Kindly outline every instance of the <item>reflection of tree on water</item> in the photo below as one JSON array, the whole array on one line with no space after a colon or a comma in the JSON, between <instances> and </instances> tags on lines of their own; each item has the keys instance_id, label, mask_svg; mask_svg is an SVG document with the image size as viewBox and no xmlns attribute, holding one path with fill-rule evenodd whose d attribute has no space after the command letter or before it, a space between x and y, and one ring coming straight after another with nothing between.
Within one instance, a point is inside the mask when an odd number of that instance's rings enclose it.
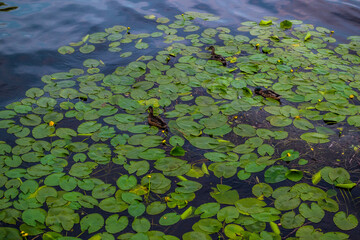
<instances>
[{"instance_id":1,"label":"reflection of tree on water","mask_svg":"<svg viewBox=\"0 0 360 240\"><path fill-rule=\"evenodd\" d=\"M15 6L9 7L4 7L8 5L7 4L3 2L0 2L0 11L4 12L13 11L11 10L15 10L19 7Z\"/></svg>"}]
</instances>

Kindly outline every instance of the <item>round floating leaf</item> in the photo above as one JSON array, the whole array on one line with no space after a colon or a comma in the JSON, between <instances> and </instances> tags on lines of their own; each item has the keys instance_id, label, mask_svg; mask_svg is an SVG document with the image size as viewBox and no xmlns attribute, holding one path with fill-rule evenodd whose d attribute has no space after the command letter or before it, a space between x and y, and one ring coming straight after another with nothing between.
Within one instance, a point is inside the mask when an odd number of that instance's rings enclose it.
<instances>
[{"instance_id":1,"label":"round floating leaf","mask_svg":"<svg viewBox=\"0 0 360 240\"><path fill-rule=\"evenodd\" d=\"M108 217L105 222L105 228L108 233L114 234L120 232L125 229L128 225L129 221L127 216L121 216L120 218L118 214L115 214Z\"/></svg>"},{"instance_id":2,"label":"round floating leaf","mask_svg":"<svg viewBox=\"0 0 360 240\"><path fill-rule=\"evenodd\" d=\"M137 218L133 221L132 225L132 229L137 232L140 233L138 232L144 233L148 231L150 229L151 225L149 221L145 218Z\"/></svg>"},{"instance_id":3,"label":"round floating leaf","mask_svg":"<svg viewBox=\"0 0 360 240\"><path fill-rule=\"evenodd\" d=\"M74 224L79 223L79 215L73 212L75 211L67 207L53 207L48 210L48 214L46 218L46 225L50 227L51 229L53 228L60 231L63 229L67 231L69 231L73 228Z\"/></svg>"},{"instance_id":4,"label":"round floating leaf","mask_svg":"<svg viewBox=\"0 0 360 240\"><path fill-rule=\"evenodd\" d=\"M301 180L303 176L303 172L299 170L294 169L290 169L290 170L286 172L285 177L290 180L296 182Z\"/></svg>"},{"instance_id":5,"label":"round floating leaf","mask_svg":"<svg viewBox=\"0 0 360 240\"><path fill-rule=\"evenodd\" d=\"M146 208L144 204L140 203L134 203L132 204L128 207L128 211L130 215L134 217L138 217L142 215L145 212Z\"/></svg>"},{"instance_id":6,"label":"round floating leaf","mask_svg":"<svg viewBox=\"0 0 360 240\"><path fill-rule=\"evenodd\" d=\"M231 206L229 206L222 208L217 214L217 219L222 222L225 221L225 223L230 223L234 221L239 217L239 213L235 207Z\"/></svg>"},{"instance_id":7,"label":"round floating leaf","mask_svg":"<svg viewBox=\"0 0 360 240\"><path fill-rule=\"evenodd\" d=\"M199 190L203 187L202 186L201 184L197 182L191 181L187 180L189 181L185 181L179 182L176 184L180 187L178 187L174 190L179 193L191 193Z\"/></svg>"},{"instance_id":8,"label":"round floating leaf","mask_svg":"<svg viewBox=\"0 0 360 240\"><path fill-rule=\"evenodd\" d=\"M323 210L319 205L315 203L311 203L311 207L309 209L309 207L306 203L302 203L299 207L299 211L302 216L306 218L315 223L319 223L323 218L325 216L325 212Z\"/></svg>"},{"instance_id":9,"label":"round floating leaf","mask_svg":"<svg viewBox=\"0 0 360 240\"><path fill-rule=\"evenodd\" d=\"M278 127L282 127L290 125L292 122L292 120L286 117L282 116L270 116L266 118L270 123L272 125Z\"/></svg>"},{"instance_id":10,"label":"round floating leaf","mask_svg":"<svg viewBox=\"0 0 360 240\"><path fill-rule=\"evenodd\" d=\"M76 163L73 165L72 166L69 172L69 174L76 177L83 178L89 177L89 176L92 172L92 170L96 168L98 164L93 162L86 162L84 163Z\"/></svg>"},{"instance_id":11,"label":"round floating leaf","mask_svg":"<svg viewBox=\"0 0 360 240\"><path fill-rule=\"evenodd\" d=\"M75 50L75 49L69 46L63 46L59 48L58 51L59 53L64 55L65 54L70 54L74 52Z\"/></svg>"},{"instance_id":12,"label":"round floating leaf","mask_svg":"<svg viewBox=\"0 0 360 240\"><path fill-rule=\"evenodd\" d=\"M77 130L79 134L89 134L94 132L100 129L101 125L102 124L95 122L97 121L87 121L89 122L85 122L79 125Z\"/></svg>"},{"instance_id":13,"label":"round floating leaf","mask_svg":"<svg viewBox=\"0 0 360 240\"><path fill-rule=\"evenodd\" d=\"M154 201L156 202L152 202L151 204L147 206L146 210L147 214L151 215L155 215L159 214L165 210L166 208L166 204L162 203L158 201Z\"/></svg>"},{"instance_id":14,"label":"round floating leaf","mask_svg":"<svg viewBox=\"0 0 360 240\"><path fill-rule=\"evenodd\" d=\"M326 238L325 239L321 238L323 237L323 234L320 229L318 231L317 229L315 230L313 226L309 225L311 226L303 226L296 231L296 237L298 237L304 239L320 239L325 240Z\"/></svg>"},{"instance_id":15,"label":"round floating leaf","mask_svg":"<svg viewBox=\"0 0 360 240\"><path fill-rule=\"evenodd\" d=\"M159 220L159 224L163 226L168 226L176 224L180 219L181 218L180 215L179 215L175 213L166 213L168 214L164 214Z\"/></svg>"},{"instance_id":16,"label":"round floating leaf","mask_svg":"<svg viewBox=\"0 0 360 240\"><path fill-rule=\"evenodd\" d=\"M252 187L252 193L257 197L263 196L262 195L266 197L270 197L272 195L273 191L272 187L269 185L265 183L259 183Z\"/></svg>"},{"instance_id":17,"label":"round floating leaf","mask_svg":"<svg viewBox=\"0 0 360 240\"><path fill-rule=\"evenodd\" d=\"M218 203L206 203L201 205L195 210L195 214L198 215L200 214L200 217L203 218L208 218L216 215L220 209L220 204Z\"/></svg>"},{"instance_id":18,"label":"round floating leaf","mask_svg":"<svg viewBox=\"0 0 360 240\"><path fill-rule=\"evenodd\" d=\"M289 169L281 165L277 165L279 166L273 166L266 170L264 175L265 177L265 182L270 183L275 183L280 182L286 179L285 173L286 174L288 170Z\"/></svg>"},{"instance_id":19,"label":"round floating leaf","mask_svg":"<svg viewBox=\"0 0 360 240\"><path fill-rule=\"evenodd\" d=\"M121 201L118 200L113 197L109 197L111 198L107 198L101 201L99 204L100 209L101 209L107 212L114 213L121 212L127 209L128 207L128 206L125 202Z\"/></svg>"},{"instance_id":20,"label":"round floating leaf","mask_svg":"<svg viewBox=\"0 0 360 240\"><path fill-rule=\"evenodd\" d=\"M360 116L356 115L357 116L352 116L348 117L347 121L348 123L348 124L352 125L356 127L360 127Z\"/></svg>"},{"instance_id":21,"label":"round floating leaf","mask_svg":"<svg viewBox=\"0 0 360 240\"><path fill-rule=\"evenodd\" d=\"M86 44L81 47L79 49L80 52L86 54L93 52L95 50L95 46L93 45Z\"/></svg>"},{"instance_id":22,"label":"round floating leaf","mask_svg":"<svg viewBox=\"0 0 360 240\"><path fill-rule=\"evenodd\" d=\"M314 127L312 123L311 123L307 120L303 118L297 119L296 117L293 122L294 126L300 129L304 130L313 129Z\"/></svg>"},{"instance_id":23,"label":"round floating leaf","mask_svg":"<svg viewBox=\"0 0 360 240\"><path fill-rule=\"evenodd\" d=\"M202 232L194 231L190 232L188 232L184 234L183 233L183 237L182 235L183 240L195 240L193 239L200 240L210 240L212 239L209 235Z\"/></svg>"},{"instance_id":24,"label":"round floating leaf","mask_svg":"<svg viewBox=\"0 0 360 240\"><path fill-rule=\"evenodd\" d=\"M291 211L292 212L288 212L282 215L281 220L281 225L286 229L291 229L299 227L303 224L305 220L300 214L296 215L295 212Z\"/></svg>"},{"instance_id":25,"label":"round floating leaf","mask_svg":"<svg viewBox=\"0 0 360 240\"><path fill-rule=\"evenodd\" d=\"M54 133L56 127L50 126L47 124L41 124L33 128L32 133L34 137L35 138L39 139L47 137Z\"/></svg>"},{"instance_id":26,"label":"round floating leaf","mask_svg":"<svg viewBox=\"0 0 360 240\"><path fill-rule=\"evenodd\" d=\"M119 177L116 183L119 188L123 190L129 190L136 186L137 182L137 178L132 175L128 176L129 175L124 175L120 177Z\"/></svg>"},{"instance_id":27,"label":"round floating leaf","mask_svg":"<svg viewBox=\"0 0 360 240\"><path fill-rule=\"evenodd\" d=\"M245 137L251 137L256 135L256 131L255 128L247 124L239 124L233 129L234 131L234 133L240 136Z\"/></svg>"},{"instance_id":28,"label":"round floating leaf","mask_svg":"<svg viewBox=\"0 0 360 240\"><path fill-rule=\"evenodd\" d=\"M26 91L26 96L30 98L33 98L42 96L44 93L44 91L42 89L38 88L30 88L30 89Z\"/></svg>"},{"instance_id":29,"label":"round floating leaf","mask_svg":"<svg viewBox=\"0 0 360 240\"><path fill-rule=\"evenodd\" d=\"M263 211L262 208L262 207L266 206L266 203L263 201L259 200L255 198L244 198L235 202L235 205L236 207L240 212L241 213L246 215L255 213L259 213Z\"/></svg>"},{"instance_id":30,"label":"round floating leaf","mask_svg":"<svg viewBox=\"0 0 360 240\"><path fill-rule=\"evenodd\" d=\"M353 215L352 214L348 215L345 212L341 211L334 215L333 220L336 226L340 228L342 230L350 230L355 228L358 226L358 222L357 218Z\"/></svg>"},{"instance_id":31,"label":"round floating leaf","mask_svg":"<svg viewBox=\"0 0 360 240\"><path fill-rule=\"evenodd\" d=\"M329 142L328 136L324 134L312 132L308 133L305 133L300 136L300 138L308 142L313 143L324 143Z\"/></svg>"},{"instance_id":32,"label":"round floating leaf","mask_svg":"<svg viewBox=\"0 0 360 240\"><path fill-rule=\"evenodd\" d=\"M29 209L25 210L22 214L22 220L27 224L31 226L36 227L38 223L44 224L45 222L46 217L47 213L45 210L38 208L34 208L36 209Z\"/></svg>"},{"instance_id":33,"label":"round floating leaf","mask_svg":"<svg viewBox=\"0 0 360 240\"><path fill-rule=\"evenodd\" d=\"M101 229L103 227L104 223L104 219L101 214L95 213L91 213L93 214L89 214L82 218L80 222L81 230L84 231L88 230L88 233L92 233L97 231Z\"/></svg>"},{"instance_id":34,"label":"round floating leaf","mask_svg":"<svg viewBox=\"0 0 360 240\"><path fill-rule=\"evenodd\" d=\"M97 199L101 199L106 198L113 195L115 193L116 189L115 187L110 184L100 184L96 186L95 187L92 191L92 196Z\"/></svg>"},{"instance_id":35,"label":"round floating leaf","mask_svg":"<svg viewBox=\"0 0 360 240\"><path fill-rule=\"evenodd\" d=\"M198 227L200 230L205 232L206 233L210 234L218 232L222 227L221 221L220 223L217 219L207 218L205 219L201 219L196 223L194 224L193 228Z\"/></svg>"}]
</instances>

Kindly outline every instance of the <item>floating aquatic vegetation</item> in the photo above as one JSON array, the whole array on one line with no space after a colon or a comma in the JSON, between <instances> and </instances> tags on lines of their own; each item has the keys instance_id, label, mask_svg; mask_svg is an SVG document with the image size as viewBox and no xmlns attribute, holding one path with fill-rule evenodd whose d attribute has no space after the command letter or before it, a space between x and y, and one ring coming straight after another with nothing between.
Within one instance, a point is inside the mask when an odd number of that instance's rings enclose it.
<instances>
[{"instance_id":1,"label":"floating aquatic vegetation","mask_svg":"<svg viewBox=\"0 0 360 240\"><path fill-rule=\"evenodd\" d=\"M316 153L328 151L329 142L336 142L343 134L343 126L358 131L359 124L360 36L348 37L349 43L336 45L333 31L294 20L279 21L275 18L267 18L258 22L246 21L233 33L226 27L204 28L200 21L218 20L215 16L205 13L188 12L177 16L175 21L162 17L146 16L150 24L157 24L154 33L139 33L127 26L116 26L85 36L79 41L57 49L60 54L85 54L90 57L78 68L43 76L44 88L30 88L22 100L10 104L0 112L0 128L14 136L14 143L0 141L0 192L1 200L0 221L5 225L0 228L0 235L13 240L29 236L45 239L81 239L82 235L89 239L209 239L277 239L291 237L302 239L348 239L347 232L359 226L356 214L343 211L341 203L336 200L333 187L350 190L356 186L347 170L330 162L311 163ZM169 132L150 125L147 120L149 106L155 116L161 115L168 125ZM122 64L108 66L106 60L97 59L93 52L104 49L112 56L117 56ZM281 102L271 98L255 95L254 91L258 87L271 89L281 96ZM330 232L319 231L324 219L332 216L334 225ZM165 46L152 56L141 54L154 52L153 44L161 39ZM217 57L207 49L212 45ZM355 145L351 150L354 155L358 154ZM122 58L135 60L125 64ZM176 231L168 231L171 225ZM241 192L251 188L252 192ZM322 188L315 186L321 182Z\"/></svg>"}]
</instances>

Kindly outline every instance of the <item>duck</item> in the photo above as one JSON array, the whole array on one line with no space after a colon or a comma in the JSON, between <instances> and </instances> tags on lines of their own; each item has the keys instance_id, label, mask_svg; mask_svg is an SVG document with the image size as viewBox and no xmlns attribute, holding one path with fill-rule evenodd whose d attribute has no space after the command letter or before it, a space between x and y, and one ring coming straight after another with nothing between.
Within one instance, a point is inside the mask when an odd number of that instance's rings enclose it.
<instances>
[{"instance_id":1,"label":"duck","mask_svg":"<svg viewBox=\"0 0 360 240\"><path fill-rule=\"evenodd\" d=\"M227 65L226 59L220 55L216 54L215 51L215 47L213 46L209 46L211 47L207 47L209 48L207 49L212 51L211 54L211 58L212 60L216 60L222 63L224 67L225 66Z\"/></svg>"},{"instance_id":2,"label":"duck","mask_svg":"<svg viewBox=\"0 0 360 240\"><path fill-rule=\"evenodd\" d=\"M271 98L276 100L280 100L281 96L281 95L278 94L271 90L266 90L259 88L261 87L256 87L258 88L255 88L255 94L260 95L266 98Z\"/></svg>"},{"instance_id":3,"label":"duck","mask_svg":"<svg viewBox=\"0 0 360 240\"><path fill-rule=\"evenodd\" d=\"M154 107L150 106L148 108L149 113L148 118L148 123L149 125L157 127L161 129L167 129L167 125L165 121L158 116L154 116L153 113L153 108Z\"/></svg>"}]
</instances>

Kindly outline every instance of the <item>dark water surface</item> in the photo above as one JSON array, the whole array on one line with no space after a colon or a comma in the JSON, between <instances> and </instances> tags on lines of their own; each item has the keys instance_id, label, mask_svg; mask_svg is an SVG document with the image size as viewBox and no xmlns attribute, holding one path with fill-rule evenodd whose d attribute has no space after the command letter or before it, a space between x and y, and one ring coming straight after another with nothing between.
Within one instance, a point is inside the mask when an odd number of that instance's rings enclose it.
<instances>
[{"instance_id":1,"label":"dark water surface","mask_svg":"<svg viewBox=\"0 0 360 240\"><path fill-rule=\"evenodd\" d=\"M118 24L130 26L135 33L150 32L148 22L143 16L151 14L170 18L174 15L188 11L196 11L212 13L220 17L219 25L235 29L243 22L249 20L258 21L265 16L273 16L283 19L295 19L302 20L306 23L324 27L335 31L334 37L340 42L345 41L348 36L360 34L360 1L326 1L298 0L294 1L258 0L253 1L235 0L172 0L164 1L160 0L146 1L79 0L75 1L62 0L42 1L21 1L4 2L9 6L18 6L16 10L0 13L0 107L23 97L26 90L32 87L42 87L41 76L79 66L84 59L77 59L72 56L68 58L61 56L56 50L61 46L66 45L70 42L77 42L85 35L100 31Z\"/></svg>"}]
</instances>

